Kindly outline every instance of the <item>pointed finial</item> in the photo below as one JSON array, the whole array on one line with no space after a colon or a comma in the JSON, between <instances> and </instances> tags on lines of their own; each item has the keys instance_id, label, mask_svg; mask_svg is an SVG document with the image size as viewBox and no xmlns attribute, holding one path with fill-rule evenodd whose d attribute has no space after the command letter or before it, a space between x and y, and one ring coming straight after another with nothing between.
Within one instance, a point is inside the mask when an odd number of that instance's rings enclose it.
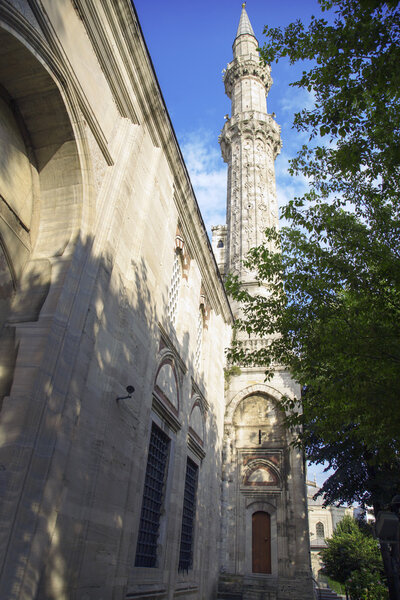
<instances>
[{"instance_id":1,"label":"pointed finial","mask_svg":"<svg viewBox=\"0 0 400 600\"><path fill-rule=\"evenodd\" d=\"M245 9L246 5L246 2L242 2L242 11L240 19L239 26L237 31L236 38L240 36L240 35L247 34L252 35L254 38L255 36L247 14Z\"/></svg>"}]
</instances>

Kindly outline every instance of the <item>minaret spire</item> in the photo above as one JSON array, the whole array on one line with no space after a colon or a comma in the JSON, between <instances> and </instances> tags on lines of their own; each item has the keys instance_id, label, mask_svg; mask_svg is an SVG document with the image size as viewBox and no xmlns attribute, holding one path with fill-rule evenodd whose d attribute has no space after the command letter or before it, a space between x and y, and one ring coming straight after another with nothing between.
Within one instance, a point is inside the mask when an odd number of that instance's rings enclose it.
<instances>
[{"instance_id":1,"label":"minaret spire","mask_svg":"<svg viewBox=\"0 0 400 600\"><path fill-rule=\"evenodd\" d=\"M280 129L271 115L267 113L266 96L272 83L269 66L261 64L257 49L258 43L244 5L243 5L236 37L233 44L233 60L227 66L224 76L225 92L231 100L231 117L227 119L220 136L220 143L223 157L228 166L227 221L225 271L237 274L242 282L256 286L255 275L246 270L243 263L249 250L263 241L265 228L278 225L278 216L275 186L274 161L281 146Z\"/></svg>"},{"instance_id":2,"label":"minaret spire","mask_svg":"<svg viewBox=\"0 0 400 600\"><path fill-rule=\"evenodd\" d=\"M247 34L251 35L255 37L249 18L246 11L246 3L242 3L242 10L239 24L236 36L236 38L240 36L241 35Z\"/></svg>"}]
</instances>

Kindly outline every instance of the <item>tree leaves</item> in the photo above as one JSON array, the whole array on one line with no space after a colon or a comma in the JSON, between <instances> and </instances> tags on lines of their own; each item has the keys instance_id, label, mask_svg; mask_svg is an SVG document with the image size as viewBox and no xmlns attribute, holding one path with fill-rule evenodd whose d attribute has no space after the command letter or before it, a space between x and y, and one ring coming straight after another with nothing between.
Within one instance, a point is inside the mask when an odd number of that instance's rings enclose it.
<instances>
[{"instance_id":1,"label":"tree leaves","mask_svg":"<svg viewBox=\"0 0 400 600\"><path fill-rule=\"evenodd\" d=\"M376 589L382 576L383 566L377 541L372 536L365 528L361 528L355 519L347 515L338 524L333 536L327 540L327 547L320 552L324 568L324 572L334 580L346 585L347 589L351 588L351 598L355 600L359 598L364 598L363 592L366 587L370 591L377 591L384 592L384 588ZM376 598L385 598L385 594L372 596Z\"/></svg>"},{"instance_id":2,"label":"tree leaves","mask_svg":"<svg viewBox=\"0 0 400 600\"><path fill-rule=\"evenodd\" d=\"M281 211L289 225L278 232L268 228L265 243L249 253L247 268L257 271L261 294L252 297L233 277L227 283L228 292L243 305L243 317L237 321L238 335L228 356L244 365L263 364L269 378L277 364L286 366L304 390L303 413L293 412L293 399L283 398L282 405L288 427L301 432L296 442L305 449L310 461L328 463L335 471L323 487L326 501L372 503L378 509L399 492L400 412L400 267L399 244L400 222L400 24L399 3L373 0L320 0L321 8L327 12L327 19L312 18L308 28L298 21L283 29L265 29L270 42L262 49L263 59L268 62L287 57L291 63L301 60L309 65L294 86L312 90L315 96L315 107L302 109L294 117L294 127L309 133L312 144L304 145L290 163L290 174L306 176L310 187L302 198L293 198ZM248 335L267 339L267 343L255 352L249 352L243 340Z\"/></svg>"}]
</instances>

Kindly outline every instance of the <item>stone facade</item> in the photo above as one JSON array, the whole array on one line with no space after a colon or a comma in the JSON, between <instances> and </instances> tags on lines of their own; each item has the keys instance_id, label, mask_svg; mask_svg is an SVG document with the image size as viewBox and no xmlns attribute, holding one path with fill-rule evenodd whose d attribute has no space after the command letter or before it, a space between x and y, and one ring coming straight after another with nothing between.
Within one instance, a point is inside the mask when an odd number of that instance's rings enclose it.
<instances>
[{"instance_id":1,"label":"stone facade","mask_svg":"<svg viewBox=\"0 0 400 600\"><path fill-rule=\"evenodd\" d=\"M273 573L257 581L272 587L270 598L306 598L308 539L305 523L302 457L291 449L273 402L281 393L297 389L283 370L265 387L261 369L246 370L231 379L225 402L224 349L229 345L233 318L218 267L241 270L243 252L260 239L262 227L277 220L272 161L279 146L279 130L263 107L260 81L269 76L244 49L256 44L250 34L237 41L244 54L226 85L236 99L237 110L224 131L227 161L234 145L235 173L247 162L248 198L236 193L235 202L248 202L247 214L229 215L228 226L217 229L221 238L214 257L131 1L123 0L0 0L0 362L0 487L0 598L15 600L215 599L219 570L242 576L251 573L250 522L253 510L266 511L271 515ZM251 106L242 107L245 96L236 85L236 74L246 90L246 69L252 67ZM245 234L240 247L233 225ZM221 472L224 481L221 511Z\"/></svg>"},{"instance_id":2,"label":"stone facade","mask_svg":"<svg viewBox=\"0 0 400 600\"><path fill-rule=\"evenodd\" d=\"M216 590L220 512L220 463L224 410L224 348L229 344L232 314L131 2L79 0L0 2L0 135L1 335L1 435L0 597L10 599L104 600L114 598L212 598ZM153 423L168 441L168 454L154 568L137 567L137 544L148 450ZM198 469L192 569L179 569L185 472L188 457ZM174 295L170 292L173 266L179 266ZM136 388L131 398L124 398L128 384Z\"/></svg>"}]
</instances>

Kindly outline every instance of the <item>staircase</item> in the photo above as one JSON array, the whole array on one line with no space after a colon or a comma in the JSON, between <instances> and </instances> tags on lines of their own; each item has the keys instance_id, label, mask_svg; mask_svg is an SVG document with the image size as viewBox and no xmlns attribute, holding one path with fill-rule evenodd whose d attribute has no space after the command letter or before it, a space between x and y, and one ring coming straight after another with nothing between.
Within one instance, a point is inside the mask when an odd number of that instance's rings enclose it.
<instances>
[{"instance_id":1,"label":"staircase","mask_svg":"<svg viewBox=\"0 0 400 600\"><path fill-rule=\"evenodd\" d=\"M303 591L299 586L299 579L295 582L291 579L287 580L280 578L259 576L255 574L251 575L236 575L224 573L220 575L219 579L217 597L218 600L278 600L278 593L280 598L290 598L294 600L301 598L304 600L342 600L331 590L327 588L316 590L314 596L310 587L310 580L305 581L307 584Z\"/></svg>"},{"instance_id":2,"label":"staircase","mask_svg":"<svg viewBox=\"0 0 400 600\"><path fill-rule=\"evenodd\" d=\"M319 588L316 592L318 600L340 600L345 597L337 595L333 590L332 591L329 587L325 587L323 588Z\"/></svg>"},{"instance_id":3,"label":"staircase","mask_svg":"<svg viewBox=\"0 0 400 600\"><path fill-rule=\"evenodd\" d=\"M277 584L276 580L268 580L254 576L245 576L243 582L243 600L277 600Z\"/></svg>"},{"instance_id":4,"label":"staircase","mask_svg":"<svg viewBox=\"0 0 400 600\"><path fill-rule=\"evenodd\" d=\"M217 599L220 600L276 600L276 580L266 580L263 578L248 576L221 575L219 579Z\"/></svg>"}]
</instances>

